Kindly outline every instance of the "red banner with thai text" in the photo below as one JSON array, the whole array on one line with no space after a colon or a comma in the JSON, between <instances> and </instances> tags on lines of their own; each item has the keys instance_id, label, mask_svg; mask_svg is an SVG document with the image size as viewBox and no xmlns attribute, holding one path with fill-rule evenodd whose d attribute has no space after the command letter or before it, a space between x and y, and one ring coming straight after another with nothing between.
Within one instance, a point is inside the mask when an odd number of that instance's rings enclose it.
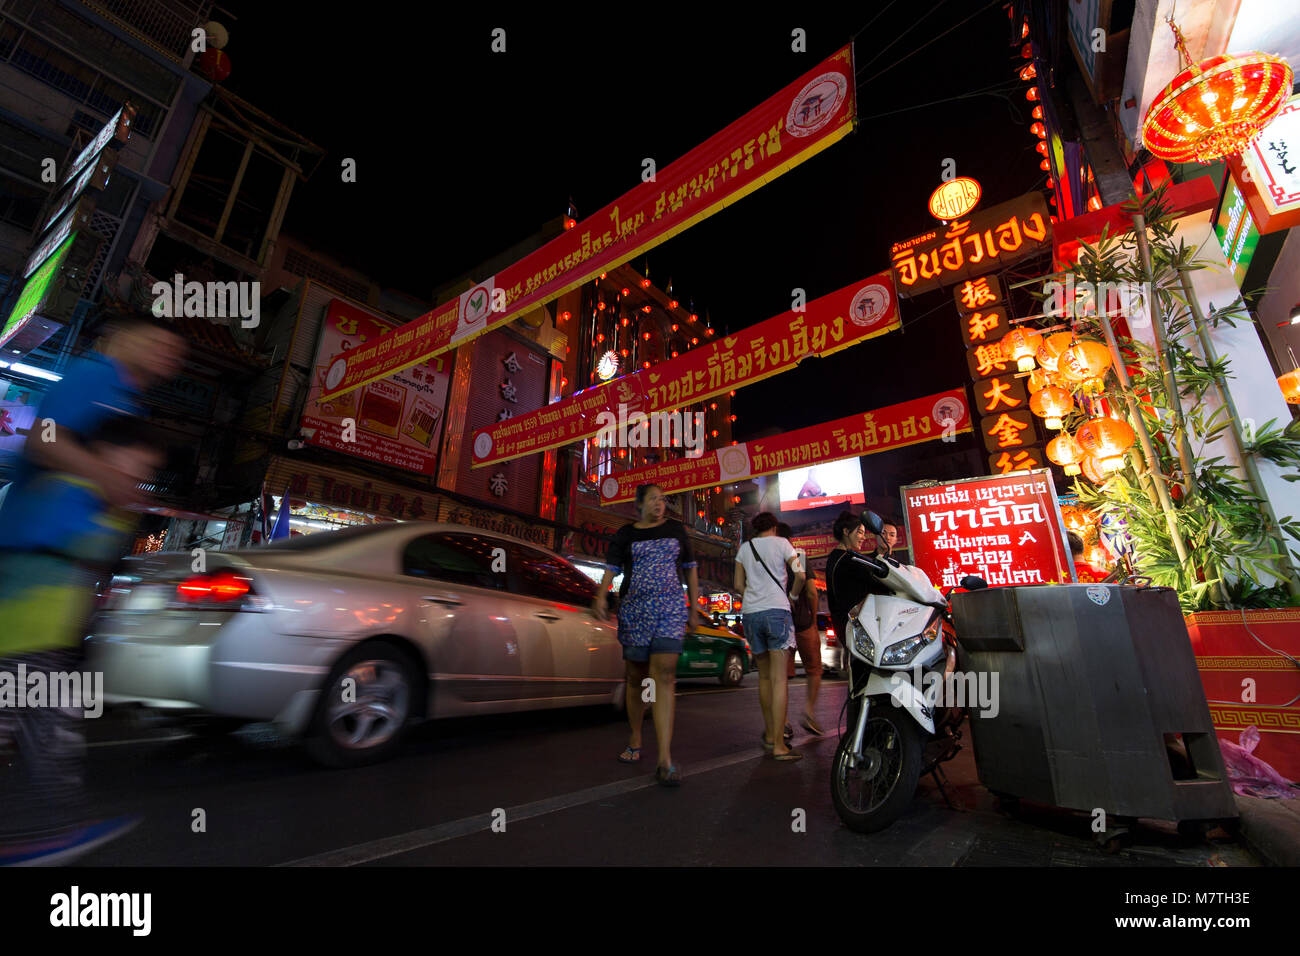
<instances>
[{"instance_id":1,"label":"red banner with thai text","mask_svg":"<svg viewBox=\"0 0 1300 956\"><path fill-rule=\"evenodd\" d=\"M852 130L856 112L854 65L850 43L728 127L540 249L449 302L399 328L376 343L340 358L326 375L326 399L431 358L542 305L677 234L840 140Z\"/></svg>"},{"instance_id":2,"label":"red banner with thai text","mask_svg":"<svg viewBox=\"0 0 1300 956\"><path fill-rule=\"evenodd\" d=\"M831 461L868 455L967 432L972 426L964 389L955 389L771 437L724 447L695 459L685 458L617 473L602 479L600 490L604 505L634 499L637 485L652 481L667 495Z\"/></svg>"},{"instance_id":3,"label":"red banner with thai text","mask_svg":"<svg viewBox=\"0 0 1300 956\"><path fill-rule=\"evenodd\" d=\"M554 404L477 430L472 443L474 468L506 461L595 436L611 416L621 424L636 414L671 410L744 387L789 370L806 357L828 355L901 327L889 272L883 272L807 303L803 311L789 311L675 358L591 388Z\"/></svg>"},{"instance_id":4,"label":"red banner with thai text","mask_svg":"<svg viewBox=\"0 0 1300 956\"><path fill-rule=\"evenodd\" d=\"M1035 585L1075 581L1073 566L1065 540L1065 531L1050 470L1022 474L985 477L926 487L906 486L902 491L914 565L926 571L934 585L941 589L957 585L966 574L982 577L990 586Z\"/></svg>"}]
</instances>

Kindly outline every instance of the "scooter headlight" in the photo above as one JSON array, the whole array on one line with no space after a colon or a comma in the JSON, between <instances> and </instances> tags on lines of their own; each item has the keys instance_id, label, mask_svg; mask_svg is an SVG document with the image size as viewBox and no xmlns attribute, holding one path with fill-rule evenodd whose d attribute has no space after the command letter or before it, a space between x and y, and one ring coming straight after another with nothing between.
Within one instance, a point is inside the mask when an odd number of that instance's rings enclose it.
<instances>
[{"instance_id":1,"label":"scooter headlight","mask_svg":"<svg viewBox=\"0 0 1300 956\"><path fill-rule=\"evenodd\" d=\"M921 650L938 637L941 631L942 620L937 612L922 632L910 638L892 645L885 649L881 661L881 665L896 665L909 663Z\"/></svg>"},{"instance_id":2,"label":"scooter headlight","mask_svg":"<svg viewBox=\"0 0 1300 956\"><path fill-rule=\"evenodd\" d=\"M875 656L874 644L857 619L850 619L849 630L851 645L857 654L868 661L873 661Z\"/></svg>"}]
</instances>

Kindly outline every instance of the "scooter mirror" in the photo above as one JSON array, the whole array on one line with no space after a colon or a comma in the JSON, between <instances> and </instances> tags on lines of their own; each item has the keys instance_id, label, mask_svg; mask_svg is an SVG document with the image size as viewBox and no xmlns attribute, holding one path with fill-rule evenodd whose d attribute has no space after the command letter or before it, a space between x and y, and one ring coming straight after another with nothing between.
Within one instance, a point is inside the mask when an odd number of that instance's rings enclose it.
<instances>
[{"instance_id":1,"label":"scooter mirror","mask_svg":"<svg viewBox=\"0 0 1300 956\"><path fill-rule=\"evenodd\" d=\"M986 581L980 577L976 576L966 576L961 579L960 586L967 591L986 589L988 586Z\"/></svg>"},{"instance_id":2,"label":"scooter mirror","mask_svg":"<svg viewBox=\"0 0 1300 956\"><path fill-rule=\"evenodd\" d=\"M863 523L873 535L880 535L883 530L883 523L881 517L872 511L865 511L862 516Z\"/></svg>"}]
</instances>

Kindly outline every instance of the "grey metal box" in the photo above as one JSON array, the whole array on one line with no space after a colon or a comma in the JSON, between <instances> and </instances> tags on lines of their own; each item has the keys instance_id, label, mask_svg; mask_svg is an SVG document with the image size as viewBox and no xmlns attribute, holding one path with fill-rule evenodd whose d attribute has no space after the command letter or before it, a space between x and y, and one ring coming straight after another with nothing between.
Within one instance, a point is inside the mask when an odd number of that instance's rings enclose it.
<instances>
[{"instance_id":1,"label":"grey metal box","mask_svg":"<svg viewBox=\"0 0 1300 956\"><path fill-rule=\"evenodd\" d=\"M996 588L953 595L952 604L963 670L998 674L998 710L993 717L971 710L972 737L980 781L990 789L1044 803L1086 811L1101 808L1114 815L1172 820L1228 819L1238 816L1176 594L1167 588L1075 584ZM1191 765L1170 759L1168 735L1180 735Z\"/></svg>"}]
</instances>

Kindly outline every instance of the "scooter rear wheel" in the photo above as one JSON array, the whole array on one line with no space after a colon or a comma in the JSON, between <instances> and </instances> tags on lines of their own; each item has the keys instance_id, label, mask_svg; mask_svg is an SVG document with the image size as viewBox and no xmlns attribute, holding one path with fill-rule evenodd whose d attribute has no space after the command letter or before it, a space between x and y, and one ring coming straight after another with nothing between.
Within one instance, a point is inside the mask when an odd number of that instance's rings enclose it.
<instances>
[{"instance_id":1,"label":"scooter rear wheel","mask_svg":"<svg viewBox=\"0 0 1300 956\"><path fill-rule=\"evenodd\" d=\"M915 795L922 764L922 737L920 729L905 711L886 706L868 717L863 737L863 757L853 766L851 750L852 728L842 736L832 764L831 794L834 807L845 825L856 832L876 832L887 827L903 813Z\"/></svg>"}]
</instances>

